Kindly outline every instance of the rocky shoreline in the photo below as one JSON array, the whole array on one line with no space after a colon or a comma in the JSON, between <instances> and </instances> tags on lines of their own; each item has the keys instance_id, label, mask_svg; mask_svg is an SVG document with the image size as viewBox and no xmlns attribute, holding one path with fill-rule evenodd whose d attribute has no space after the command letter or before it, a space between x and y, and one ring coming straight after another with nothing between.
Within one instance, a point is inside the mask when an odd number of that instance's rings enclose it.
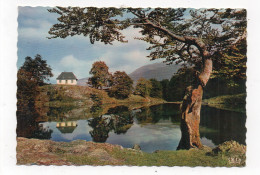
<instances>
[{"instance_id":1,"label":"rocky shoreline","mask_svg":"<svg viewBox=\"0 0 260 175\"><path fill-rule=\"evenodd\" d=\"M245 166L245 162L246 146L241 145L234 141L229 141L224 143L213 149L205 146L201 149L195 149L175 151L161 151L159 150L153 153L146 153L137 149L123 148L122 146L105 143L97 143L89 141L79 140L68 142L57 142L49 140L29 139L21 137L17 137L17 164L20 165L95 165L93 166L102 165L123 165L146 166L215 166L213 167L220 166Z\"/></svg>"}]
</instances>

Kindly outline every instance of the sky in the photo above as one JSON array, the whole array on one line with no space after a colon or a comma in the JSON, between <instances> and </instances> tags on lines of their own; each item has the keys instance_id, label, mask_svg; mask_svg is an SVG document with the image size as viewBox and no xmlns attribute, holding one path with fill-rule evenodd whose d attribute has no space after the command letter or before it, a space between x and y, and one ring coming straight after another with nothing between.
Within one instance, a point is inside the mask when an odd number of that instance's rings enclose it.
<instances>
[{"instance_id":1,"label":"sky","mask_svg":"<svg viewBox=\"0 0 260 175\"><path fill-rule=\"evenodd\" d=\"M91 44L88 37L78 36L68 37L64 39L59 38L53 39L48 39L48 31L53 24L58 23L57 19L58 15L47 11L48 7L18 7L18 56L17 67L20 68L24 62L27 56L34 58L36 54L40 54L44 60L47 60L47 64L51 66L54 76L50 79L50 83L55 83L58 75L64 71L74 73L78 79L89 77L89 72L93 63L99 60L105 61L109 68L109 72L124 71L129 74L138 68L144 65L162 61L163 60L150 61L147 57L150 53L145 49L150 45L146 42L134 39L134 37L142 36L139 32L140 29L129 28L124 30L123 33L128 41L128 43L113 42L113 45L106 45L100 42L95 42L95 44Z\"/></svg>"}]
</instances>

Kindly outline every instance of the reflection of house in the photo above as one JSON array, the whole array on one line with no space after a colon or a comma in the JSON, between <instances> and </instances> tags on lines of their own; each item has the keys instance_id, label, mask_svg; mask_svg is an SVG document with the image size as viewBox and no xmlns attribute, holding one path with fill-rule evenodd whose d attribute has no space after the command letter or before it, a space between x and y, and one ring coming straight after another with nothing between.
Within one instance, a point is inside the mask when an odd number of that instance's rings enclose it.
<instances>
[{"instance_id":1,"label":"reflection of house","mask_svg":"<svg viewBox=\"0 0 260 175\"><path fill-rule=\"evenodd\" d=\"M77 126L77 122L75 121L68 121L64 122L57 122L56 127L61 133L72 133Z\"/></svg>"},{"instance_id":2,"label":"reflection of house","mask_svg":"<svg viewBox=\"0 0 260 175\"><path fill-rule=\"evenodd\" d=\"M57 84L62 84L71 85L75 85L77 84L77 80L78 80L74 74L72 73L74 72L62 72L57 78Z\"/></svg>"}]
</instances>

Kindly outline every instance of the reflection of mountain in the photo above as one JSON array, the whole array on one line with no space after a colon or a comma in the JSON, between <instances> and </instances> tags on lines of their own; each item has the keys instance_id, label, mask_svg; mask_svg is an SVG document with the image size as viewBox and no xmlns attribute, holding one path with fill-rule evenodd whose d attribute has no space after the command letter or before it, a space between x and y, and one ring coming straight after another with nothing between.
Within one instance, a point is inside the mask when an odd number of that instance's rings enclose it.
<instances>
[{"instance_id":1,"label":"reflection of mountain","mask_svg":"<svg viewBox=\"0 0 260 175\"><path fill-rule=\"evenodd\" d=\"M167 65L164 63L153 63L155 64L151 64L143 66L137 69L130 74L129 75L133 80L135 83L139 78L143 78L141 77L148 79L154 78L160 81L164 79L170 79L174 73L178 72L177 71L180 67L180 65L173 64L169 65Z\"/></svg>"},{"instance_id":2,"label":"reflection of mountain","mask_svg":"<svg viewBox=\"0 0 260 175\"><path fill-rule=\"evenodd\" d=\"M67 133L73 133L73 132L77 126L77 122L75 121L67 121L65 122L57 122L56 126L59 131L64 134Z\"/></svg>"}]
</instances>

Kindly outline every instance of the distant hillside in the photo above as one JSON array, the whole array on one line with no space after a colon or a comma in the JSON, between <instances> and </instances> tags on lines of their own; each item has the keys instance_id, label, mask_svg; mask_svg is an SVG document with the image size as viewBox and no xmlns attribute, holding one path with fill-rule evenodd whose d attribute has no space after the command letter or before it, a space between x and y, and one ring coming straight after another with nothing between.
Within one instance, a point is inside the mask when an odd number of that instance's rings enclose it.
<instances>
[{"instance_id":1,"label":"distant hillside","mask_svg":"<svg viewBox=\"0 0 260 175\"><path fill-rule=\"evenodd\" d=\"M86 86L87 84L86 83L88 79L88 77L86 78L78 79L77 84L78 85L82 86Z\"/></svg>"},{"instance_id":2,"label":"distant hillside","mask_svg":"<svg viewBox=\"0 0 260 175\"><path fill-rule=\"evenodd\" d=\"M160 81L164 79L170 79L174 73L176 73L181 66L182 65L170 64L172 65L167 65L164 63L153 63L155 64L151 64L143 66L137 69L130 74L129 75L134 81L135 83L139 78L143 78L141 77L148 79L154 78Z\"/></svg>"},{"instance_id":3,"label":"distant hillside","mask_svg":"<svg viewBox=\"0 0 260 175\"><path fill-rule=\"evenodd\" d=\"M151 64L143 66L137 69L130 74L129 75L135 83L136 83L138 79L143 77L144 78L149 79L154 78L160 81L164 79L170 79L174 73L176 73L181 66L175 64L167 65L164 63L153 63L155 64ZM86 86L86 83L88 79L88 76L87 78L83 78L78 80L77 85L84 86Z\"/></svg>"}]
</instances>

